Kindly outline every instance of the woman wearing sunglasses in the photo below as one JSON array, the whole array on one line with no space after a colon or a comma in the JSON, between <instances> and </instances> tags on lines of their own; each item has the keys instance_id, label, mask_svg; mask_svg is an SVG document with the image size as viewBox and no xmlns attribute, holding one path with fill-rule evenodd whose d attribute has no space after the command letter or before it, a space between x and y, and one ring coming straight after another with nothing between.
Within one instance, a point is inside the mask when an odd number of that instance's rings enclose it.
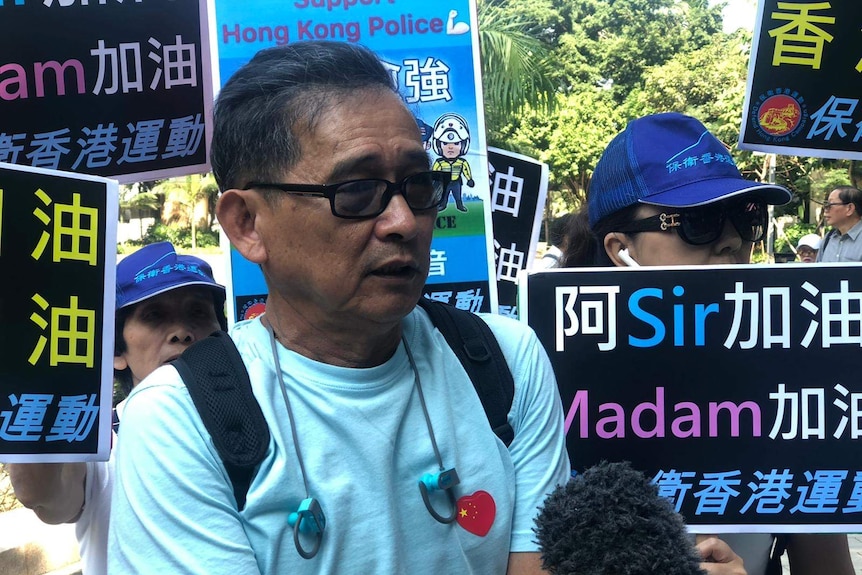
<instances>
[{"instance_id":1,"label":"woman wearing sunglasses","mask_svg":"<svg viewBox=\"0 0 862 575\"><path fill-rule=\"evenodd\" d=\"M749 262L753 243L762 239L767 225L767 204L784 204L790 200L790 192L779 186L751 182L742 178L726 147L695 118L675 113L666 113L644 117L633 121L611 141L597 164L591 181L587 214L581 213L581 221L571 223L567 237L564 262L567 267L590 265L637 265L736 264Z\"/></svg>"},{"instance_id":2,"label":"woman wearing sunglasses","mask_svg":"<svg viewBox=\"0 0 862 575\"><path fill-rule=\"evenodd\" d=\"M563 266L568 267L597 266L653 266L749 264L753 244L763 238L767 224L767 205L788 203L791 193L783 187L744 180L724 145L694 118L676 113L664 113L636 119L611 141L596 166L589 190L587 210L570 219L564 246ZM708 573L731 573L766 574L775 537L769 534L730 534L703 540L699 547L706 560L716 562L701 564ZM846 535L791 534L780 537L779 548L786 546L793 575L854 575ZM772 565L780 571L779 550Z\"/></svg>"}]
</instances>

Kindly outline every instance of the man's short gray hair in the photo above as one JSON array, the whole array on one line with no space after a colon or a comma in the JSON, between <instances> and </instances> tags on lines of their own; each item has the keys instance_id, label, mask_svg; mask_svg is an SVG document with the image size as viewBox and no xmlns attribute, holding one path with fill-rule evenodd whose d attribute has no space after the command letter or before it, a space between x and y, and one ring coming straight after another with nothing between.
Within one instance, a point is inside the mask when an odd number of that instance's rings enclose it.
<instances>
[{"instance_id":1,"label":"man's short gray hair","mask_svg":"<svg viewBox=\"0 0 862 575\"><path fill-rule=\"evenodd\" d=\"M214 130L211 149L212 169L220 190L243 187L250 181L277 181L279 175L293 166L301 156L298 128L312 130L322 113L337 103L339 99L358 90L373 89L396 91L391 75L375 54L363 46L341 42L309 41L260 50L252 59L233 74L221 90L214 107Z\"/></svg>"}]
</instances>

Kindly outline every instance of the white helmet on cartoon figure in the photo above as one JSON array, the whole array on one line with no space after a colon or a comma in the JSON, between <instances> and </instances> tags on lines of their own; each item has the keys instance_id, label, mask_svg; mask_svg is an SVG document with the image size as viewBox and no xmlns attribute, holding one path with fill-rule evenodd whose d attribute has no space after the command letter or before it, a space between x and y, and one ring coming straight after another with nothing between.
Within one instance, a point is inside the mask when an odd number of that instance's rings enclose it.
<instances>
[{"instance_id":1,"label":"white helmet on cartoon figure","mask_svg":"<svg viewBox=\"0 0 862 575\"><path fill-rule=\"evenodd\" d=\"M452 143L460 143L460 155L466 154L469 148L470 138L470 133L467 123L463 117L454 113L447 113L440 116L435 122L432 133L432 143L434 151L439 155L443 155L442 150L442 145Z\"/></svg>"}]
</instances>

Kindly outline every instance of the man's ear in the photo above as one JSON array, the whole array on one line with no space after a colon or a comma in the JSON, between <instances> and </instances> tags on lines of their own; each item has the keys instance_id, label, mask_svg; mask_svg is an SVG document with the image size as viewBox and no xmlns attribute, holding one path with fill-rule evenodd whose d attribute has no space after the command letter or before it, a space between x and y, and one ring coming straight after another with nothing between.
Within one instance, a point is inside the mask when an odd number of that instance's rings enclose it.
<instances>
[{"instance_id":1,"label":"man's ear","mask_svg":"<svg viewBox=\"0 0 862 575\"><path fill-rule=\"evenodd\" d=\"M626 267L629 265L620 258L619 254L620 250L626 249L630 249L630 242L628 237L626 234L617 232L611 232L606 234L603 240L603 246L608 256L613 264L618 267Z\"/></svg>"},{"instance_id":2,"label":"man's ear","mask_svg":"<svg viewBox=\"0 0 862 575\"><path fill-rule=\"evenodd\" d=\"M124 353L118 356L114 356L113 364L113 368L118 371L123 371L128 367L128 363L126 359Z\"/></svg>"},{"instance_id":3,"label":"man's ear","mask_svg":"<svg viewBox=\"0 0 862 575\"><path fill-rule=\"evenodd\" d=\"M216 207L216 214L220 225L228 237L231 243L245 258L254 263L261 264L266 260L266 251L264 247L258 226L260 217L265 216L270 208L266 201L261 194L253 190L246 190L228 189L221 194Z\"/></svg>"}]
</instances>

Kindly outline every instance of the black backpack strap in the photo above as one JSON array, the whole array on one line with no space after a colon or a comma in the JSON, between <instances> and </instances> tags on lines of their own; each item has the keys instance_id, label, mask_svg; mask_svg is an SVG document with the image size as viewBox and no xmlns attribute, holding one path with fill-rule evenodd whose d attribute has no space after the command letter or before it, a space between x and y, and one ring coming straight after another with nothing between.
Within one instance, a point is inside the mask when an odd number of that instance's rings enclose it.
<instances>
[{"instance_id":1,"label":"black backpack strap","mask_svg":"<svg viewBox=\"0 0 862 575\"><path fill-rule=\"evenodd\" d=\"M821 243L817 256L816 261L820 262L825 252L826 247L836 234L837 232L835 228L834 228L827 232Z\"/></svg>"},{"instance_id":2,"label":"black backpack strap","mask_svg":"<svg viewBox=\"0 0 862 575\"><path fill-rule=\"evenodd\" d=\"M206 428L209 432L231 480L238 510L242 510L245 505L247 492L257 467L266 454L270 436L268 426L253 392L246 368L234 343L225 332L219 331L187 348L181 356L172 362L182 378Z\"/></svg>"},{"instance_id":3,"label":"black backpack strap","mask_svg":"<svg viewBox=\"0 0 862 575\"><path fill-rule=\"evenodd\" d=\"M480 399L491 427L508 448L514 437L514 432L507 420L514 396L514 383L512 375L494 334L483 320L474 314L443 303L422 297L418 305L427 312L432 322L444 337L458 358L471 380Z\"/></svg>"}]
</instances>

